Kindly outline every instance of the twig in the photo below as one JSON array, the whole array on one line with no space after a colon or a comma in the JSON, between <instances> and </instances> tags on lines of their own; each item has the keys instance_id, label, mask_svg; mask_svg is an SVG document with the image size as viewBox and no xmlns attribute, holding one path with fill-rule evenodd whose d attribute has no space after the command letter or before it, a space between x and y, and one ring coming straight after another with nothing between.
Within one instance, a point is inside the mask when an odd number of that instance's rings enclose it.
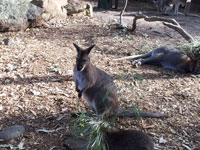
<instances>
[{"instance_id":1,"label":"twig","mask_svg":"<svg viewBox=\"0 0 200 150\"><path fill-rule=\"evenodd\" d=\"M122 22L122 16L127 6L128 0L126 0L125 3L124 7L120 13L120 25L124 24Z\"/></svg>"}]
</instances>

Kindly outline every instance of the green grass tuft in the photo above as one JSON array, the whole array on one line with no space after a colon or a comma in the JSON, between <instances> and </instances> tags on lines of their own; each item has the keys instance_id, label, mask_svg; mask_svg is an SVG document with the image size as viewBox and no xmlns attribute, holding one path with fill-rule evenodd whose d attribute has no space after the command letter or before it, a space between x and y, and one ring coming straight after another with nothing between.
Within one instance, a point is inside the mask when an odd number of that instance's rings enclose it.
<instances>
[{"instance_id":1,"label":"green grass tuft","mask_svg":"<svg viewBox=\"0 0 200 150\"><path fill-rule=\"evenodd\" d=\"M193 57L194 58L199 57L200 55L200 38L198 38L198 39L191 43L186 43L188 44L181 45L176 48L178 48L186 52L188 55Z\"/></svg>"},{"instance_id":2,"label":"green grass tuft","mask_svg":"<svg viewBox=\"0 0 200 150\"><path fill-rule=\"evenodd\" d=\"M73 134L77 137L83 137L87 139L87 150L108 150L108 146L105 137L105 133L112 130L113 128L113 126L111 122L106 122L108 121L104 120L104 116L99 116L98 118L93 116L88 116L85 114L80 114L82 115L78 115L78 117L75 121L72 130Z\"/></svg>"}]
</instances>

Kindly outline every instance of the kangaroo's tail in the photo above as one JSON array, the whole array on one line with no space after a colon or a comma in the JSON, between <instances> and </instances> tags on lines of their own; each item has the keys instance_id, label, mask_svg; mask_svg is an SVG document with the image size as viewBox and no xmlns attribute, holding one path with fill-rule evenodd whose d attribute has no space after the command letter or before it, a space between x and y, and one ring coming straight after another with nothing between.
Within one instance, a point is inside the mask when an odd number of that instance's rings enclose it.
<instances>
[{"instance_id":1,"label":"kangaroo's tail","mask_svg":"<svg viewBox=\"0 0 200 150\"><path fill-rule=\"evenodd\" d=\"M145 54L135 55L125 57L114 59L114 61L124 60L131 59L136 60L134 59L145 58L151 57L152 53L153 52L149 52Z\"/></svg>"},{"instance_id":2,"label":"kangaroo's tail","mask_svg":"<svg viewBox=\"0 0 200 150\"><path fill-rule=\"evenodd\" d=\"M165 114L154 112L136 112L126 111L122 111L118 113L117 116L118 117L138 117L153 118L165 118L169 117Z\"/></svg>"}]
</instances>

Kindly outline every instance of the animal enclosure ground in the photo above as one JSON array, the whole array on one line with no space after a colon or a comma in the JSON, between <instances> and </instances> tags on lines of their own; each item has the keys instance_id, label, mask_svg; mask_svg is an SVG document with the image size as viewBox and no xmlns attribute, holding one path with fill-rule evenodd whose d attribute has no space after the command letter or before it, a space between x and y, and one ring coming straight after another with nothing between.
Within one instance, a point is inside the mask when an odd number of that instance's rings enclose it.
<instances>
[{"instance_id":1,"label":"animal enclosure ground","mask_svg":"<svg viewBox=\"0 0 200 150\"><path fill-rule=\"evenodd\" d=\"M164 119L142 119L139 127L137 119L129 118L120 119L121 125L124 128L143 130L149 134L153 140L157 149L164 150L185 150L190 148L200 150L200 78L194 78L188 74L184 75L162 68L145 65L135 69L128 60L115 62L111 60L133 54L141 53L163 45L176 46L186 42L179 34L164 26L160 22L148 23L142 20L138 22L138 27L134 33L124 30L117 30L114 25L119 17L119 11L96 11L93 18L83 17L69 17L65 22L57 24L50 24L46 27L40 28L29 29L23 32L18 32L0 33L0 40L10 38L8 45L0 45L0 129L3 129L10 125L17 124L24 125L26 130L25 135L16 139L6 143L0 142L0 144L11 144L16 146L22 141L24 141L24 147L28 150L61 150L64 137L67 132L72 121L70 117L71 113L78 112L79 106L83 112L87 107L84 101L78 99L74 83L72 80L72 71L75 61L76 51L72 43L74 42L86 47L94 43L96 46L90 54L92 63L104 70L114 77L116 85L119 89L119 100L121 106L127 108L133 106L145 111L160 112L168 114L170 118ZM193 37L200 36L200 18L180 16L175 18ZM131 29L132 22L132 18L131 14L135 13L141 8L143 13L148 14L157 14L143 3L133 1L128 6L128 10L125 14L124 21ZM47 129L48 133L38 131L38 129ZM91 3L96 6L96 2Z\"/></svg>"}]
</instances>

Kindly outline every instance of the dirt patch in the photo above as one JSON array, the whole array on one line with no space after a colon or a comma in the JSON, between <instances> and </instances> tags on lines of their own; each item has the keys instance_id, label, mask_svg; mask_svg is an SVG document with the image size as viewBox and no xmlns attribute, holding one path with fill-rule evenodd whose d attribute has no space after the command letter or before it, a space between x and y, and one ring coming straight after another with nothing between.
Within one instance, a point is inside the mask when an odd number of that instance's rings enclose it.
<instances>
[{"instance_id":1,"label":"dirt patch","mask_svg":"<svg viewBox=\"0 0 200 150\"><path fill-rule=\"evenodd\" d=\"M9 45L0 45L0 92L0 129L6 128L7 126L15 124L20 124L25 126L26 131L24 136L6 143L1 142L0 144L10 144L17 146L23 139L25 149L36 150L62 149L63 139L72 121L70 115L74 112L78 112L79 105L83 112L87 107L85 102L78 100L75 90L75 86L72 80L72 71L75 60L76 52L72 43L75 42L86 47L94 43L97 44L90 55L92 63L112 75L115 79L115 83L119 89L120 103L121 107L130 107L135 106L142 110L156 112L167 113L170 117L164 120L156 119L142 119L140 128L136 119L124 119L118 120L124 128L140 129L142 128L151 135L157 149L167 150L180 149L186 149L186 146L198 150L200 147L199 135L200 131L200 79L191 77L189 74L184 75L165 69L145 65L138 68L133 68L129 61L113 62L112 59L146 51L157 47L163 45L177 46L178 44L186 42L179 34L159 23L147 23L143 21L138 23L138 27L136 32L132 33L128 31L117 30L110 19L118 18L119 12L111 11L106 12L95 12L95 18L81 17L72 17L67 19L66 22L54 25L49 25L49 28L39 28L30 29L24 32L10 33L1 33L0 39L10 38ZM194 36L200 36L200 18L187 17L181 16L176 18L181 25L190 33ZM128 14L136 13L139 8L143 8L143 4L139 3L133 2L130 10L124 16L128 18L126 22L131 28L131 18ZM47 133L39 132L38 129L44 129L53 130L53 132ZM162 135L166 142L161 144L158 142ZM149 13L145 9L144 13ZM107 17L109 21L106 21Z\"/></svg>"}]
</instances>

